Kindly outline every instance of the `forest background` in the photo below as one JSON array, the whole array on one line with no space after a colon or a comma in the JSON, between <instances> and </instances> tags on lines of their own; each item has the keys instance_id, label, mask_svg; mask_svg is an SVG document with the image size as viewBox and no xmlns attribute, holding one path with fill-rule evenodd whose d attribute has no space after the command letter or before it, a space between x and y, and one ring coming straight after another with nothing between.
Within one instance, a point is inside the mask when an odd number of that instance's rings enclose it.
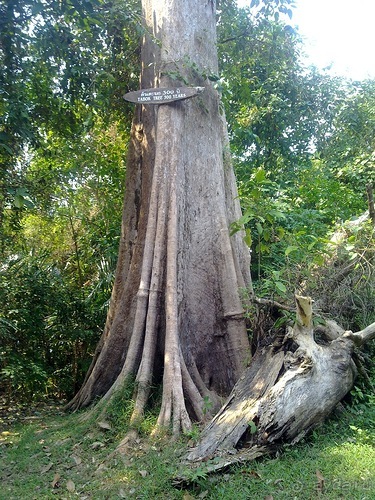
<instances>
[{"instance_id":1,"label":"forest background","mask_svg":"<svg viewBox=\"0 0 375 500\"><path fill-rule=\"evenodd\" d=\"M134 106L123 100L124 93L138 89L140 40L142 33L139 1L51 1L11 0L0 4L0 166L0 393L10 400L38 399L46 396L70 399L80 386L104 325L113 279L119 242L127 149ZM232 227L232 232L245 227L247 243L252 252L252 277L257 296L292 304L295 289L313 295L318 319L331 317L354 332L375 321L374 252L374 221L364 214L368 207L368 194L375 182L375 80L350 81L303 65L303 45L298 32L284 20L292 17L293 1L252 1L250 9L239 8L233 0L218 1L218 26L220 75L206 74L221 94L226 113L243 217ZM355 393L364 399L371 397L368 384L374 376L371 347L367 348L367 384ZM255 311L249 308L249 334L253 336Z\"/></svg>"}]
</instances>

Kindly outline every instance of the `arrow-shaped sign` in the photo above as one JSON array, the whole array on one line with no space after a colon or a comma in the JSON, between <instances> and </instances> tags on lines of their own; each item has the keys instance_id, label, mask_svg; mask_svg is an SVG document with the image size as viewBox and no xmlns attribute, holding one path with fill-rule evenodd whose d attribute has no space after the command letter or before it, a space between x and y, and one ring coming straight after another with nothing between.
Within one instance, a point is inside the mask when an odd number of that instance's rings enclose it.
<instances>
[{"instance_id":1,"label":"arrow-shaped sign","mask_svg":"<svg viewBox=\"0 0 375 500\"><path fill-rule=\"evenodd\" d=\"M205 87L180 87L176 88L153 88L130 92L123 96L125 100L138 104L164 104L197 96L204 91Z\"/></svg>"}]
</instances>

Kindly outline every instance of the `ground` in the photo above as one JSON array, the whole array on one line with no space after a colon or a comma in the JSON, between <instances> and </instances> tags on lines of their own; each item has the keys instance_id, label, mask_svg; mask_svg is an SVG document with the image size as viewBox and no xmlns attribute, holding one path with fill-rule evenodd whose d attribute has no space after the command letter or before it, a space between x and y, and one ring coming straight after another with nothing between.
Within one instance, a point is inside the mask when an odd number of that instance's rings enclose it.
<instances>
[{"instance_id":1,"label":"ground","mask_svg":"<svg viewBox=\"0 0 375 500\"><path fill-rule=\"evenodd\" d=\"M143 499L232 499L313 499L321 497L334 500L342 498L372 500L375 494L375 407L368 402L357 401L355 408L348 406L301 444L288 447L277 456L233 467L221 474L207 476L204 465L190 474L192 484L184 489L178 489L173 486L173 477L179 469L180 457L183 451L198 435L198 429L174 444L166 437L152 440L146 436L135 441L123 457L113 453L119 438L120 418L97 426L83 420L81 414L63 415L60 404L49 401L42 404L22 406L8 405L3 400L0 409L0 499L104 499L128 498ZM153 423L150 415L148 426Z\"/></svg>"}]
</instances>

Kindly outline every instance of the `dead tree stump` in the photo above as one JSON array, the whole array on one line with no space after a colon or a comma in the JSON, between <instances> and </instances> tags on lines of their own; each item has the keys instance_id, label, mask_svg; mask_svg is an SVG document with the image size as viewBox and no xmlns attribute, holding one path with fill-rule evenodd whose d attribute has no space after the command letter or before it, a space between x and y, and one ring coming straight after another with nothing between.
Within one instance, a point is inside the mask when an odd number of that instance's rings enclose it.
<instances>
[{"instance_id":1,"label":"dead tree stump","mask_svg":"<svg viewBox=\"0 0 375 500\"><path fill-rule=\"evenodd\" d=\"M217 470L232 463L253 459L273 451L285 443L295 443L323 421L353 386L356 370L352 357L354 345L360 345L375 337L375 323L357 333L337 331L337 324L327 323L326 331L331 340L323 345L318 344L314 338L312 318L312 300L307 297L296 296L297 317L294 326L289 328L284 338L258 350L250 366L237 383L227 401L209 424L205 428L198 443L185 457L187 462L211 461L210 470ZM335 324L336 331L332 335L328 334Z\"/></svg>"}]
</instances>

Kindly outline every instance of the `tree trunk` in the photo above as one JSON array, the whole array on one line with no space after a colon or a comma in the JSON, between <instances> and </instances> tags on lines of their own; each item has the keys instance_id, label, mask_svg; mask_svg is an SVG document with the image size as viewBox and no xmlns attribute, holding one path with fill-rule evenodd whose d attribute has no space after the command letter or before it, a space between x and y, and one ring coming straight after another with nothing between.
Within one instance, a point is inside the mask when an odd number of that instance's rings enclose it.
<instances>
[{"instance_id":1,"label":"tree trunk","mask_svg":"<svg viewBox=\"0 0 375 500\"><path fill-rule=\"evenodd\" d=\"M372 222L372 223L375 227L375 205L374 200L373 185L370 183L366 185L367 196L368 200L369 213L369 217Z\"/></svg>"},{"instance_id":2,"label":"tree trunk","mask_svg":"<svg viewBox=\"0 0 375 500\"><path fill-rule=\"evenodd\" d=\"M188 429L192 418L201 421L204 416L204 402L208 396L215 407L221 396L228 395L249 360L250 351L239 292L242 287L251 287L249 268L249 253L240 234L229 237L229 224L241 217L234 176L229 157L225 119L218 94L206 76L218 73L216 42L216 21L215 2L211 0L143 0L144 36L142 51L141 88L191 86L206 87L201 96L169 104L136 106L127 169L127 177L120 249L115 281L105 329L82 388L68 406L72 409L83 408L101 395L103 408L131 376L136 378L135 406L132 421L142 418L152 384L162 378L163 394L158 426L173 425L174 433Z\"/></svg>"},{"instance_id":3,"label":"tree trunk","mask_svg":"<svg viewBox=\"0 0 375 500\"><path fill-rule=\"evenodd\" d=\"M335 322L328 322L324 331L327 340L321 345L316 342L313 333L311 299L303 297L296 297L297 311L297 321L284 338L258 350L254 357L251 365L244 373L234 388L227 401L202 433L199 443L187 454L186 461L199 461L216 458L207 468L211 470L217 470L232 463L253 459L273 451L284 443L295 443L313 428L320 424L352 387L356 369L352 356L354 344L359 346L375 337L375 323L359 332L344 332Z\"/></svg>"}]
</instances>

